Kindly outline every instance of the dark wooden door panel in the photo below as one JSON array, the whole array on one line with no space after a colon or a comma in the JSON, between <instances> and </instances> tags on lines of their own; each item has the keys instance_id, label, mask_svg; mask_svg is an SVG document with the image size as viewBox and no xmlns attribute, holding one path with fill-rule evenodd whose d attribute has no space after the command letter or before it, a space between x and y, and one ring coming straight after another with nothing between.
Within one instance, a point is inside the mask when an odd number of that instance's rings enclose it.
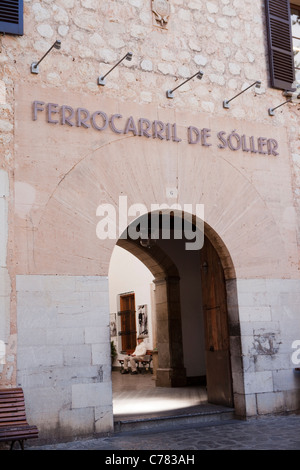
<instances>
[{"instance_id":1,"label":"dark wooden door panel","mask_svg":"<svg viewBox=\"0 0 300 470\"><path fill-rule=\"evenodd\" d=\"M119 334L121 335L122 346L122 350L126 351L128 350L135 349L136 343L136 333L137 335L136 326L135 303L135 297L133 293L131 294L120 295L120 310L119 314L120 316L121 330Z\"/></svg>"},{"instance_id":2,"label":"dark wooden door panel","mask_svg":"<svg viewBox=\"0 0 300 470\"><path fill-rule=\"evenodd\" d=\"M207 379L208 401L212 403L230 407L233 406L231 382L231 373L229 351L223 350L225 351L207 351L206 358L207 367L212 373L208 374Z\"/></svg>"},{"instance_id":3,"label":"dark wooden door panel","mask_svg":"<svg viewBox=\"0 0 300 470\"><path fill-rule=\"evenodd\" d=\"M205 335L206 365L206 373L208 401L212 403L228 406L232 406L233 401L232 396L232 385L229 346L228 320L226 290L224 274L223 269L218 254L206 236L204 245L200 253L203 308Z\"/></svg>"}]
</instances>

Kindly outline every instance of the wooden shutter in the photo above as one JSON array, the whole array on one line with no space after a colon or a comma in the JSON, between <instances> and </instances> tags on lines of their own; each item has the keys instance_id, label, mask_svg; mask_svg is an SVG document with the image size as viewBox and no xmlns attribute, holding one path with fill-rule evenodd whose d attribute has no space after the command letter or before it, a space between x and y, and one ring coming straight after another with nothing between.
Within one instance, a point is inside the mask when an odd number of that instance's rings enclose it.
<instances>
[{"instance_id":1,"label":"wooden shutter","mask_svg":"<svg viewBox=\"0 0 300 470\"><path fill-rule=\"evenodd\" d=\"M269 58L271 85L272 87L285 90L291 90L295 75L294 74L294 65L291 26L290 5L289 0L265 0L268 40Z\"/></svg>"},{"instance_id":2,"label":"wooden shutter","mask_svg":"<svg viewBox=\"0 0 300 470\"><path fill-rule=\"evenodd\" d=\"M23 35L23 0L0 0L0 33L6 33L18 35Z\"/></svg>"}]
</instances>

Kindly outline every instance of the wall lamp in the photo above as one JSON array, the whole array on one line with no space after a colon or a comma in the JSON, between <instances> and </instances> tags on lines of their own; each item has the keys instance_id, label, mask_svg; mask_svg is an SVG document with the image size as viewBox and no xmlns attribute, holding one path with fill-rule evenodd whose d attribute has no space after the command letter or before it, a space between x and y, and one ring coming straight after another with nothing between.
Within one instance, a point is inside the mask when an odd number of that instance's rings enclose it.
<instances>
[{"instance_id":1,"label":"wall lamp","mask_svg":"<svg viewBox=\"0 0 300 470\"><path fill-rule=\"evenodd\" d=\"M292 100L292 98L291 98L287 100L274 108L270 108L269 107L268 112L270 116L274 116L275 115L274 111L278 108L282 106L287 103L291 102Z\"/></svg>"},{"instance_id":2,"label":"wall lamp","mask_svg":"<svg viewBox=\"0 0 300 470\"><path fill-rule=\"evenodd\" d=\"M196 76L197 76L198 79L202 79L203 75L203 72L200 71L198 72L189 78L172 90L167 90L166 94L167 98L171 98L170 99L174 98L173 92L183 85Z\"/></svg>"},{"instance_id":3,"label":"wall lamp","mask_svg":"<svg viewBox=\"0 0 300 470\"><path fill-rule=\"evenodd\" d=\"M61 42L60 40L56 40L53 44L40 60L31 64L31 73L39 74L39 70L38 66L40 63L53 48L58 49L58 51L61 47Z\"/></svg>"},{"instance_id":4,"label":"wall lamp","mask_svg":"<svg viewBox=\"0 0 300 470\"><path fill-rule=\"evenodd\" d=\"M284 102L274 108L270 108L269 107L268 112L270 116L274 116L275 115L274 111L278 108L286 104L286 103L293 102L300 99L300 92L298 92L299 86L297 86L295 91L289 91L282 93L286 96L287 96L291 97Z\"/></svg>"},{"instance_id":5,"label":"wall lamp","mask_svg":"<svg viewBox=\"0 0 300 470\"><path fill-rule=\"evenodd\" d=\"M231 101L243 93L250 88L254 86L257 86L255 87L260 88L261 84L261 81L255 81L254 83L249 86L239 93L229 100L224 100L223 103L223 108L228 109L229 109L229 102Z\"/></svg>"},{"instance_id":6,"label":"wall lamp","mask_svg":"<svg viewBox=\"0 0 300 470\"><path fill-rule=\"evenodd\" d=\"M104 86L105 84L105 77L113 70L125 59L129 61L131 61L133 56L132 52L128 52L122 59L118 61L116 65L113 67L103 76L98 77L98 85L100 85Z\"/></svg>"}]
</instances>

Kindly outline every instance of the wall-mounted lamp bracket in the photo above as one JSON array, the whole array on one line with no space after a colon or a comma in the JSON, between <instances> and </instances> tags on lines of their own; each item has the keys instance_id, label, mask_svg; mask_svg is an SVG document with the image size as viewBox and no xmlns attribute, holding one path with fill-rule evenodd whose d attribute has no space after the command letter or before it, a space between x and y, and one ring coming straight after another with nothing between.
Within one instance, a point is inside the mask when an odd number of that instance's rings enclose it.
<instances>
[{"instance_id":1,"label":"wall-mounted lamp bracket","mask_svg":"<svg viewBox=\"0 0 300 470\"><path fill-rule=\"evenodd\" d=\"M31 66L31 73L33 73L38 74L39 72L39 68L37 64L38 63L32 63Z\"/></svg>"},{"instance_id":2,"label":"wall-mounted lamp bracket","mask_svg":"<svg viewBox=\"0 0 300 470\"><path fill-rule=\"evenodd\" d=\"M274 111L278 108L292 101L292 98L291 98L287 100L274 108L270 108L268 109L268 113L270 116L274 116L275 115Z\"/></svg>"},{"instance_id":3,"label":"wall-mounted lamp bracket","mask_svg":"<svg viewBox=\"0 0 300 470\"><path fill-rule=\"evenodd\" d=\"M98 77L98 82L97 80L98 85L105 86L106 82L105 81L106 76L119 65L122 61L126 59L126 60L131 61L133 56L132 52L128 52L125 56L116 63L115 66L110 69L105 75L101 76Z\"/></svg>"},{"instance_id":4,"label":"wall-mounted lamp bracket","mask_svg":"<svg viewBox=\"0 0 300 470\"><path fill-rule=\"evenodd\" d=\"M300 99L300 83L294 82L292 86L294 87L290 90L285 90L282 95L288 98L293 98L294 100L297 99L297 100Z\"/></svg>"},{"instance_id":5,"label":"wall-mounted lamp bracket","mask_svg":"<svg viewBox=\"0 0 300 470\"><path fill-rule=\"evenodd\" d=\"M260 88L261 84L261 81L255 81L255 82L246 88L229 100L224 100L223 103L223 108L228 109L230 108L229 103L237 97L243 93L250 88L254 86L257 86L255 87Z\"/></svg>"},{"instance_id":6,"label":"wall-mounted lamp bracket","mask_svg":"<svg viewBox=\"0 0 300 470\"><path fill-rule=\"evenodd\" d=\"M171 90L167 90L166 94L167 98L172 99L174 98L173 91Z\"/></svg>"},{"instance_id":7,"label":"wall-mounted lamp bracket","mask_svg":"<svg viewBox=\"0 0 300 470\"><path fill-rule=\"evenodd\" d=\"M173 92L186 83L193 78L197 76L198 79L202 79L203 75L203 72L199 71L198 72L189 78L172 90L167 90L166 93L167 98L172 99L174 98Z\"/></svg>"},{"instance_id":8,"label":"wall-mounted lamp bracket","mask_svg":"<svg viewBox=\"0 0 300 470\"><path fill-rule=\"evenodd\" d=\"M38 74L39 72L39 67L38 67L41 62L53 48L57 49L58 51L61 47L61 42L60 40L56 40L53 44L43 56L38 62L33 62L31 65L31 73Z\"/></svg>"}]
</instances>

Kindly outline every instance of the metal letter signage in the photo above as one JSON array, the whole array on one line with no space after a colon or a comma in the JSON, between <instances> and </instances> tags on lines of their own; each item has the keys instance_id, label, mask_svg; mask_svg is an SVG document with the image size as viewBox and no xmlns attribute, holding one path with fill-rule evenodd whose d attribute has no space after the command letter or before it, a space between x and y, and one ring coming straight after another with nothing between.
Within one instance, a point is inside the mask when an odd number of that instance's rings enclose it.
<instances>
[{"instance_id":1,"label":"metal letter signage","mask_svg":"<svg viewBox=\"0 0 300 470\"><path fill-rule=\"evenodd\" d=\"M253 154L271 155L275 156L279 155L278 150L278 144L277 140L263 136L256 137L243 134L239 134L235 129L228 133L223 130L213 133L211 129L204 127L200 129L193 125L187 127L186 132L186 139L182 138L182 127L177 128L177 123L165 122L158 120L151 121L143 117L136 118L132 116L128 117L124 117L118 113L110 115L106 114L102 109L90 112L87 108L80 107L76 109L68 105L61 105L54 103L46 103L39 100L34 100L32 108L32 117L33 121L37 121L43 115L46 122L55 126L60 125L74 128L92 129L102 132L109 129L116 134L128 134L134 136L143 137L179 143L186 140L188 144L197 145L204 147L208 147L215 146L220 149L228 149L231 151L238 151L249 152Z\"/></svg>"}]
</instances>

